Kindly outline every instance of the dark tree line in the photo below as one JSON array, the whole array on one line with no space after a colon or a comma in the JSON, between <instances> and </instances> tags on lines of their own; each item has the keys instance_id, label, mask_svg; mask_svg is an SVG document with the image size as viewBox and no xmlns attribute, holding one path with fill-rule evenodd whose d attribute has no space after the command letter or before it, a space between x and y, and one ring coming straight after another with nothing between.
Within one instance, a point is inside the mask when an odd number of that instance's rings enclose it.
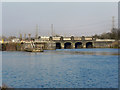
<instances>
[{"instance_id":1,"label":"dark tree line","mask_svg":"<svg viewBox=\"0 0 120 90\"><path fill-rule=\"evenodd\" d=\"M93 37L101 39L111 39L120 40L120 29L113 28L111 31L112 32L103 33L99 35L97 35L97 34L93 36Z\"/></svg>"}]
</instances>

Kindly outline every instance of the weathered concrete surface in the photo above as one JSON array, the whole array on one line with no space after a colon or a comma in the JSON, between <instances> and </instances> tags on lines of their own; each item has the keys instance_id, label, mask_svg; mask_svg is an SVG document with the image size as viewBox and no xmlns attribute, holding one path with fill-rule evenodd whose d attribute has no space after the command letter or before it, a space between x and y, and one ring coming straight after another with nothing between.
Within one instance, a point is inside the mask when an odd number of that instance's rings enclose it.
<instances>
[{"instance_id":1,"label":"weathered concrete surface","mask_svg":"<svg viewBox=\"0 0 120 90\"><path fill-rule=\"evenodd\" d=\"M0 45L2 51L22 51L23 49L23 45L20 43L4 43Z\"/></svg>"},{"instance_id":2,"label":"weathered concrete surface","mask_svg":"<svg viewBox=\"0 0 120 90\"><path fill-rule=\"evenodd\" d=\"M101 39L87 38L83 37L79 38L75 38L74 40L74 37L68 38L70 37L63 38L62 36L60 39L60 37L52 39L52 37L50 37L49 41L43 41L39 40L35 42L34 41L35 47L41 48L45 50L49 50L62 49L72 49L87 48L119 48L120 46L120 41L111 40L105 39ZM23 51L25 47L27 47L31 46L31 42L27 42L23 43L6 43L0 44L0 50L5 51Z\"/></svg>"}]
</instances>

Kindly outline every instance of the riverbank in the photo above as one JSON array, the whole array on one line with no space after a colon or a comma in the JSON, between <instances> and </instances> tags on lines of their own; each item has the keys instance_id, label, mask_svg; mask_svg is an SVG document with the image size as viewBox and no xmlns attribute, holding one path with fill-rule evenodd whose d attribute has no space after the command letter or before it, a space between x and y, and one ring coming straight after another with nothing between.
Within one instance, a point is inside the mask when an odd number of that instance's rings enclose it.
<instances>
[{"instance_id":1,"label":"riverbank","mask_svg":"<svg viewBox=\"0 0 120 90\"><path fill-rule=\"evenodd\" d=\"M55 50L55 43L51 42L46 42L48 43L44 42L36 43L31 42L25 43L15 43L11 42L9 43L4 43L0 44L0 50L3 51L25 51L26 48L32 49L36 48L35 49L50 50Z\"/></svg>"},{"instance_id":2,"label":"riverbank","mask_svg":"<svg viewBox=\"0 0 120 90\"><path fill-rule=\"evenodd\" d=\"M0 87L1 90L8 90L9 87L7 85L3 84L2 87ZM11 90L13 90L12 88Z\"/></svg>"}]
</instances>

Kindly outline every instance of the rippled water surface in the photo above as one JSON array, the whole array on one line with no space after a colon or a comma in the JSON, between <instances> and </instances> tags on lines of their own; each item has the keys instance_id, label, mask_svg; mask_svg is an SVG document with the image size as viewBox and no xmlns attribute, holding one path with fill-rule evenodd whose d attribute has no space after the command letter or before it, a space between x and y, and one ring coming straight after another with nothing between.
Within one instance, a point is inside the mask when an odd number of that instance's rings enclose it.
<instances>
[{"instance_id":1,"label":"rippled water surface","mask_svg":"<svg viewBox=\"0 0 120 90\"><path fill-rule=\"evenodd\" d=\"M20 52L3 52L2 55L3 56L2 60L3 78L3 83L4 83L10 87L17 88L117 88L118 86L118 50L116 49L60 49L56 50L53 50L47 51L40 53Z\"/></svg>"}]
</instances>

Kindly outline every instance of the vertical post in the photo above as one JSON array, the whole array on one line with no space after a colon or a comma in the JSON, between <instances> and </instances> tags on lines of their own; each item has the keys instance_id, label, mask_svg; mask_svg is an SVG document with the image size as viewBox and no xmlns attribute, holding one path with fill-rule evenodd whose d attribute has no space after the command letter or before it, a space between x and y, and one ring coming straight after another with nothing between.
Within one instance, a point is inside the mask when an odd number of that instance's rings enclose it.
<instances>
[{"instance_id":1,"label":"vertical post","mask_svg":"<svg viewBox=\"0 0 120 90\"><path fill-rule=\"evenodd\" d=\"M24 34L24 40L26 40L26 34Z\"/></svg>"},{"instance_id":2,"label":"vertical post","mask_svg":"<svg viewBox=\"0 0 120 90\"><path fill-rule=\"evenodd\" d=\"M20 32L20 40L22 40L22 34Z\"/></svg>"},{"instance_id":3,"label":"vertical post","mask_svg":"<svg viewBox=\"0 0 120 90\"><path fill-rule=\"evenodd\" d=\"M36 40L38 37L38 24L36 24Z\"/></svg>"},{"instance_id":4,"label":"vertical post","mask_svg":"<svg viewBox=\"0 0 120 90\"><path fill-rule=\"evenodd\" d=\"M115 27L115 23L114 25L115 20L114 19L115 17L113 15L112 20L112 29L116 28Z\"/></svg>"},{"instance_id":5,"label":"vertical post","mask_svg":"<svg viewBox=\"0 0 120 90\"><path fill-rule=\"evenodd\" d=\"M30 41L31 39L31 34L28 34L29 38Z\"/></svg>"},{"instance_id":6,"label":"vertical post","mask_svg":"<svg viewBox=\"0 0 120 90\"><path fill-rule=\"evenodd\" d=\"M51 24L51 36L53 36L53 24Z\"/></svg>"},{"instance_id":7,"label":"vertical post","mask_svg":"<svg viewBox=\"0 0 120 90\"><path fill-rule=\"evenodd\" d=\"M55 27L53 30L53 36L57 35L55 33Z\"/></svg>"}]
</instances>

